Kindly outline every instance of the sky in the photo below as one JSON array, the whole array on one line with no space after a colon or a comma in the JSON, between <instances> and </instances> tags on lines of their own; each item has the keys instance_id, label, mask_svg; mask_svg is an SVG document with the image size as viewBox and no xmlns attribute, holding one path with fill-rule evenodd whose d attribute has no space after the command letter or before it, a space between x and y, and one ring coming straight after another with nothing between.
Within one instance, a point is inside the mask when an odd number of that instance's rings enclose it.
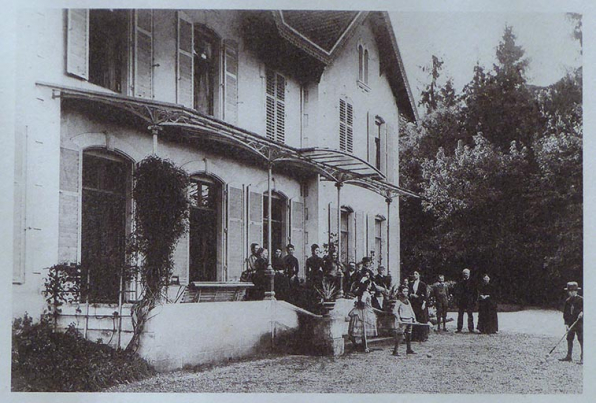
<instances>
[{"instance_id":1,"label":"sky","mask_svg":"<svg viewBox=\"0 0 596 403\"><path fill-rule=\"evenodd\" d=\"M493 13L399 12L391 12L390 14L411 89L417 104L421 91L429 80L428 74L421 71L420 66L430 65L432 54L436 55L444 60L442 79L453 78L455 87L458 92L471 80L474 66L478 60L485 68L491 68L496 61L495 50L502 36L506 25L512 26L517 39L517 44L523 46L530 61L527 75L529 83L542 86L552 84L565 75L569 69L579 67L582 61L579 42L572 37L574 23L563 13Z\"/></svg>"}]
</instances>

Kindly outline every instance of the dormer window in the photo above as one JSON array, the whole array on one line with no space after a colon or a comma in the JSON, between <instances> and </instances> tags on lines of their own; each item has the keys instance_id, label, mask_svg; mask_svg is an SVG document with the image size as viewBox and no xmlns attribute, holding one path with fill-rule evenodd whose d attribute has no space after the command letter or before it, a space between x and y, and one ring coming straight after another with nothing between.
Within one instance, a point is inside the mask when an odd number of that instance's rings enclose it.
<instances>
[{"instance_id":1,"label":"dormer window","mask_svg":"<svg viewBox=\"0 0 596 403\"><path fill-rule=\"evenodd\" d=\"M368 73L369 67L368 69L369 59L369 53L368 49L364 46L360 44L358 45L359 65L359 71L358 78L359 84L364 84L366 87L368 84Z\"/></svg>"}]
</instances>

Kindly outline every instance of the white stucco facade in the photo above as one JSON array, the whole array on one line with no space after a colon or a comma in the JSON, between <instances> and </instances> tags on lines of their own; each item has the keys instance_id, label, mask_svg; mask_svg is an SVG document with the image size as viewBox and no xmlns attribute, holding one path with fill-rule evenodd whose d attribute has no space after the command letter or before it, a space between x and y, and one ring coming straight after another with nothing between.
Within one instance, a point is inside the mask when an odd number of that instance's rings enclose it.
<instances>
[{"instance_id":1,"label":"white stucco facade","mask_svg":"<svg viewBox=\"0 0 596 403\"><path fill-rule=\"evenodd\" d=\"M197 142L183 141L174 135L160 136L156 144L150 130L110 115L112 110L102 114L82 103L63 100L60 87L115 95L113 91L67 72L68 11L53 10L21 10L19 16L16 100L13 277L13 316L38 315L46 307L42 291L47 268L58 263L80 263L82 252L82 163L88 150L100 150L133 164L154 153L171 161L191 174L214 178L221 188L217 229L217 281L237 281L243 269L242 261L248 256L251 242L267 245L263 235L263 218L253 211L253 194L262 196L267 190L267 170L264 164L236 157L224 147L203 147ZM380 170L391 184L397 185L399 162L397 144L400 111L388 79L379 66L379 51L370 20L364 21L334 55L318 80L304 82L286 71L279 72L285 79L285 145L298 149L309 147L339 148L339 99L348 99L353 106L353 155L375 166L371 140L376 120L384 123ZM347 183L341 189L341 206L337 206L337 187L314 171L309 173L273 166L274 190L284 198L287 208L283 224L283 243L294 242L300 265L300 275L304 276L304 262L310 251L309 245L328 243L329 232L337 233L337 207L348 210L348 260L358 261L374 252L380 235L381 251L376 251L376 262L388 266L393 278L399 278L399 200L396 196L388 206L385 196ZM230 120L224 112L224 91L219 83L215 89L213 118L259 136L266 137L266 62L247 46L243 29L243 13L239 11L188 10L183 13L195 26L201 25L215 33L221 44L230 39L237 45L237 118ZM173 10L155 10L152 14L152 95L148 101L177 104L177 38L180 12ZM176 271L181 288L189 283L188 237L181 240L175 253ZM359 44L367 48L369 57L367 85L359 81ZM238 191L241 215L233 228L230 219L233 189ZM217 79L223 79L223 61L220 57ZM124 87L120 95L132 97L135 91ZM129 48L127 65L131 66L134 50ZM127 232L131 224L128 213ZM379 224L380 234L374 232Z\"/></svg>"}]
</instances>

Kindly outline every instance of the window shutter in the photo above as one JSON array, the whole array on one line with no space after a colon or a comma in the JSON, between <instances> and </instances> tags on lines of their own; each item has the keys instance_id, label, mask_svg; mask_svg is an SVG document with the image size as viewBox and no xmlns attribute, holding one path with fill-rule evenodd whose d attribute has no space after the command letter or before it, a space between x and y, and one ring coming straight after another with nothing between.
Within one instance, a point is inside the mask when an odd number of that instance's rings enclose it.
<instances>
[{"instance_id":1,"label":"window shutter","mask_svg":"<svg viewBox=\"0 0 596 403\"><path fill-rule=\"evenodd\" d=\"M231 281L239 281L243 269L244 255L243 244L244 246L244 202L244 194L243 189L232 187L228 185L227 194L227 238L227 279Z\"/></svg>"},{"instance_id":2,"label":"window shutter","mask_svg":"<svg viewBox=\"0 0 596 403\"><path fill-rule=\"evenodd\" d=\"M346 132L347 150L350 154L351 153L353 152L353 108L352 104L348 103L347 104L346 114L347 116L347 134Z\"/></svg>"},{"instance_id":3,"label":"window shutter","mask_svg":"<svg viewBox=\"0 0 596 403\"><path fill-rule=\"evenodd\" d=\"M399 153L398 134L389 123L385 123L385 135L387 147L386 149L387 157L387 167L386 174L388 182L397 185L398 183L398 176L399 170L398 163L399 159L398 157Z\"/></svg>"},{"instance_id":4,"label":"window shutter","mask_svg":"<svg viewBox=\"0 0 596 403\"><path fill-rule=\"evenodd\" d=\"M332 239L337 239L341 235L338 233L338 229L337 212L338 212L337 208L331 207L331 204L329 204L329 219L328 221L329 225L328 230L330 235L329 237L331 240L331 234L335 234L334 238Z\"/></svg>"},{"instance_id":5,"label":"window shutter","mask_svg":"<svg viewBox=\"0 0 596 403\"><path fill-rule=\"evenodd\" d=\"M367 251L367 255L369 256L373 255L371 254L375 249L375 215L368 213L367 216L367 236L368 240ZM375 253L375 257L372 261L376 264L378 257Z\"/></svg>"},{"instance_id":6,"label":"window shutter","mask_svg":"<svg viewBox=\"0 0 596 403\"><path fill-rule=\"evenodd\" d=\"M153 70L153 36L152 32L153 24L153 14L152 10L135 10L134 17L134 92L134 96L146 98L152 98Z\"/></svg>"},{"instance_id":7,"label":"window shutter","mask_svg":"<svg viewBox=\"0 0 596 403\"><path fill-rule=\"evenodd\" d=\"M174 268L172 274L179 277L180 285L188 285L189 281L189 235L187 231L178 239L173 255Z\"/></svg>"},{"instance_id":8,"label":"window shutter","mask_svg":"<svg viewBox=\"0 0 596 403\"><path fill-rule=\"evenodd\" d=\"M193 57L194 41L193 24L184 13L178 11L177 65L177 103L181 104L192 109L193 105Z\"/></svg>"},{"instance_id":9,"label":"window shutter","mask_svg":"<svg viewBox=\"0 0 596 403\"><path fill-rule=\"evenodd\" d=\"M225 98L224 115L224 120L232 124L237 124L238 116L238 46L236 42L232 40L224 40L224 80L225 78L224 87Z\"/></svg>"},{"instance_id":10,"label":"window shutter","mask_svg":"<svg viewBox=\"0 0 596 403\"><path fill-rule=\"evenodd\" d=\"M281 143L285 143L285 102L286 80L283 76L271 70L267 69L266 74L266 133L268 138Z\"/></svg>"},{"instance_id":11,"label":"window shutter","mask_svg":"<svg viewBox=\"0 0 596 403\"><path fill-rule=\"evenodd\" d=\"M368 134L367 132L368 142L368 156L367 160L370 164L374 166L376 161L376 150L375 141L377 126L376 128L375 117L372 113L368 112L367 119L368 123L367 128Z\"/></svg>"},{"instance_id":12,"label":"window shutter","mask_svg":"<svg viewBox=\"0 0 596 403\"><path fill-rule=\"evenodd\" d=\"M88 71L89 49L88 37L89 39L89 10L83 9L67 9L67 61L66 69L68 74L71 74L87 80L89 77Z\"/></svg>"},{"instance_id":13,"label":"window shutter","mask_svg":"<svg viewBox=\"0 0 596 403\"><path fill-rule=\"evenodd\" d=\"M339 135L340 139L340 151L346 151L352 153L353 151L353 105L345 100L340 99L339 105L340 123L340 131Z\"/></svg>"},{"instance_id":14,"label":"window shutter","mask_svg":"<svg viewBox=\"0 0 596 403\"><path fill-rule=\"evenodd\" d=\"M387 161L389 151L388 148L387 133L388 135L387 128L387 124L383 123L380 128L380 136L381 158L380 170L383 174L387 175L388 169L388 159Z\"/></svg>"},{"instance_id":15,"label":"window shutter","mask_svg":"<svg viewBox=\"0 0 596 403\"><path fill-rule=\"evenodd\" d=\"M78 261L78 244L79 222L79 172L80 156L78 151L62 148L60 150L60 186L59 209L59 228L58 251L58 258L59 262L74 263Z\"/></svg>"},{"instance_id":16,"label":"window shutter","mask_svg":"<svg viewBox=\"0 0 596 403\"><path fill-rule=\"evenodd\" d=\"M362 211L357 211L355 214L355 238L356 249L355 260L360 261L363 257L367 255L366 248L366 214Z\"/></svg>"},{"instance_id":17,"label":"window shutter","mask_svg":"<svg viewBox=\"0 0 596 403\"><path fill-rule=\"evenodd\" d=\"M304 267L306 252L305 254L304 237L304 203L293 201L291 203L291 227L290 242L295 246L295 255L299 262L301 270L299 275L304 276Z\"/></svg>"},{"instance_id":18,"label":"window shutter","mask_svg":"<svg viewBox=\"0 0 596 403\"><path fill-rule=\"evenodd\" d=\"M248 240L249 245L253 243L258 243L265 248L263 237L263 196L261 193L249 192L249 210Z\"/></svg>"}]
</instances>

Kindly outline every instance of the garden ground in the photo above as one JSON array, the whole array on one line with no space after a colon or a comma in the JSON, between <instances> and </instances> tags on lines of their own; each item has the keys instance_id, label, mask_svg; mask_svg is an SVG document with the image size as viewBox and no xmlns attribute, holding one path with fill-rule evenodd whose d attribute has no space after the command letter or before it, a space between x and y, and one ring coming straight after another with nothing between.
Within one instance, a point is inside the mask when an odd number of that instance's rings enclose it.
<instances>
[{"instance_id":1,"label":"garden ground","mask_svg":"<svg viewBox=\"0 0 596 403\"><path fill-rule=\"evenodd\" d=\"M565 354L565 342L561 343L551 356L546 355L561 337L564 331L561 314L555 311L532 310L499 314L500 332L496 335L483 335L466 333L454 334L454 322L449 323L449 333L432 333L427 343L413 343L417 355L395 357L391 355L392 347L390 340L373 344L371 353L350 352L350 343L346 345L347 354L341 357L318 357L291 355L263 357L229 364L161 374L142 381L110 388L108 392L191 392L214 393L230 392L315 393L511 393L544 394L561 393L568 394L583 393L583 366L575 364L579 358L579 347L576 342L575 363L560 362L556 359Z\"/></svg>"}]
</instances>

